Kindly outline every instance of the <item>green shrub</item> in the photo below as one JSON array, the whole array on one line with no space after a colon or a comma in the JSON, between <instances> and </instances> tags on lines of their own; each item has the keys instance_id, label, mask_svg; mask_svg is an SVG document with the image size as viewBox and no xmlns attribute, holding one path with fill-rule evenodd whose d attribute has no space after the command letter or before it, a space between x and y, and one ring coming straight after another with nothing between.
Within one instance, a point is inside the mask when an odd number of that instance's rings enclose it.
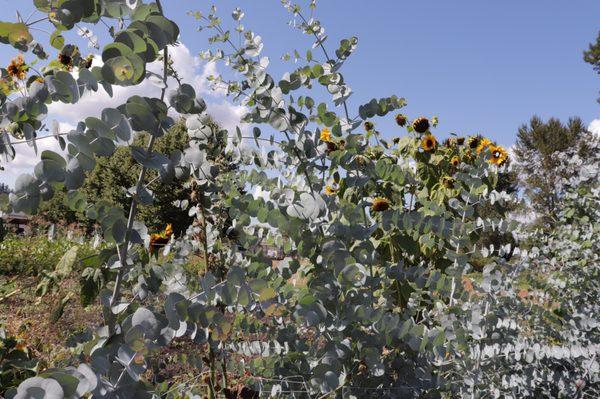
<instances>
[{"instance_id":1,"label":"green shrub","mask_svg":"<svg viewBox=\"0 0 600 399\"><path fill-rule=\"evenodd\" d=\"M67 250L76 245L80 247L79 252L79 260L95 253L90 243L76 243L65 238L57 238L53 240L49 240L46 236L24 237L9 235L0 244L0 274L7 275L37 275L44 270L53 270L58 262Z\"/></svg>"}]
</instances>

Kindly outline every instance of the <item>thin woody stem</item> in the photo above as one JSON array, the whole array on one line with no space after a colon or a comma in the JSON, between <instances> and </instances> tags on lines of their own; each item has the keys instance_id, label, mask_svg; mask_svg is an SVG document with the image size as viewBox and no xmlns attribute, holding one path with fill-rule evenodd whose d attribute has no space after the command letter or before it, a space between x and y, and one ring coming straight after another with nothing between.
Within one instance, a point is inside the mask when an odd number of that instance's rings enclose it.
<instances>
[{"instance_id":1,"label":"thin woody stem","mask_svg":"<svg viewBox=\"0 0 600 399\"><path fill-rule=\"evenodd\" d=\"M126 258L136 213L137 212L138 202L134 195L131 202L124 241L118 251L118 255L121 266L116 277L115 284L112 295L109 302L109 307L108 311L111 316L108 321L109 326L109 330L111 334L115 332L116 318L112 313L112 309L121 297L121 290L123 279L128 269ZM143 188L147 170L146 166L143 165L137 180L135 192L138 193ZM163 79L166 83L168 71L168 48L166 45L163 50ZM147 146L147 152L151 152L156 140L156 136L152 135ZM166 93L166 87L163 87L160 100L163 101ZM157 0L157 5L161 13L163 12L160 0Z\"/></svg>"}]
</instances>

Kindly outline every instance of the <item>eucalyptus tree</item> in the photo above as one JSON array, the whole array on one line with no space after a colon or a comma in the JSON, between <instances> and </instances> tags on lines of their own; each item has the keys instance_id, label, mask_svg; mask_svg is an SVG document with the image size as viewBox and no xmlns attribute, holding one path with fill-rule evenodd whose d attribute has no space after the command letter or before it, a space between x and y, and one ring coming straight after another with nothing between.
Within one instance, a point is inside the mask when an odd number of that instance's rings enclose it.
<instances>
[{"instance_id":1,"label":"eucalyptus tree","mask_svg":"<svg viewBox=\"0 0 600 399\"><path fill-rule=\"evenodd\" d=\"M477 235L486 229L506 230L509 225L477 214L475 206L490 201L509 201L507 194L496 192L497 166L489 167L490 163L503 164L506 158L504 150L483 139L471 149L463 138L441 149L431 132L436 119L418 118L408 126L408 135L388 143L376 132L372 118L382 117L404 106L405 100L394 95L369 101L352 114L347 101L352 92L341 71L359 42L355 36L341 41L332 59L324 44L328 36L318 20L304 16L299 6L283 2L293 17L291 25L315 39L314 46L321 54L295 52L299 67L277 80L268 73L268 59L261 56L262 39L239 22L244 13L236 9L233 14L241 40L233 40L213 8L209 14L193 13L203 28L216 31L209 41L225 46L204 52L206 59L223 62L243 75L238 81L215 77L213 83L250 108L245 121L276 131L266 139L258 126L253 129L255 140L266 140L278 148L265 153L256 163L275 168L281 174L271 179L267 173L247 172L243 180L267 193L267 199L249 194L232 199L241 216L245 214L271 226L273 232L288 238L304 265L296 258L282 267L286 280L299 272L307 279L305 287L288 297L282 320L273 319L272 328L285 337L289 350L275 365L280 376L306 375L311 390L363 397L431 394L444 385L436 369L459 344L448 340L438 314L450 310L460 292L461 275L469 269L468 257L485 249L472 247ZM331 95L331 103L317 103L308 90L321 87ZM249 224L245 240L256 241L256 228ZM396 119L403 125L406 118L400 114ZM318 344L306 344L307 335ZM342 109L340 116L335 111L335 105Z\"/></svg>"},{"instance_id":2,"label":"eucalyptus tree","mask_svg":"<svg viewBox=\"0 0 600 399\"><path fill-rule=\"evenodd\" d=\"M544 398L567 397L597 397L600 393L598 351L600 314L598 277L600 270L600 241L596 237L600 229L600 140L593 136L587 143L589 154L583 158L577 146L553 153L554 161L558 164L556 189L563 194L557 214L557 227L550 231L523 226L520 233L533 245L529 251L517 251L510 273L501 274L490 265L483 273L483 279L468 279L467 284L471 294L462 304L463 313L453 323L477 326L471 330L474 345L470 345L461 362L454 362L448 371L449 376L463 396L471 392L486 392L495 397L540 397Z\"/></svg>"}]
</instances>

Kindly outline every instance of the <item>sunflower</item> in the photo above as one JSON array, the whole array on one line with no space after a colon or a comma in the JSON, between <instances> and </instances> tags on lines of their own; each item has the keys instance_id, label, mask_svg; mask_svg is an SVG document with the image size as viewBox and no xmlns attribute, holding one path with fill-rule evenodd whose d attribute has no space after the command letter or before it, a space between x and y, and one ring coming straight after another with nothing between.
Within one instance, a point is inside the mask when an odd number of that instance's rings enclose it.
<instances>
[{"instance_id":1,"label":"sunflower","mask_svg":"<svg viewBox=\"0 0 600 399\"><path fill-rule=\"evenodd\" d=\"M159 248L165 246L170 240L173 234L172 224L168 224L163 232L156 234L150 234L149 252L153 255L157 256Z\"/></svg>"},{"instance_id":2,"label":"sunflower","mask_svg":"<svg viewBox=\"0 0 600 399\"><path fill-rule=\"evenodd\" d=\"M424 117L416 118L413 122L413 128L416 132L421 133L421 134L426 132L429 130L430 124L428 119Z\"/></svg>"},{"instance_id":3,"label":"sunflower","mask_svg":"<svg viewBox=\"0 0 600 399\"><path fill-rule=\"evenodd\" d=\"M57 58L59 65L63 70L72 71L74 67L84 68L87 60L83 59L78 47L74 45L65 45L59 53ZM114 71L116 76L123 75L123 70L128 68L121 66L118 71ZM124 80L121 77L120 80Z\"/></svg>"},{"instance_id":4,"label":"sunflower","mask_svg":"<svg viewBox=\"0 0 600 399\"><path fill-rule=\"evenodd\" d=\"M72 57L66 54L65 54L62 53L58 55L58 61L69 71L71 71L73 66L73 61Z\"/></svg>"},{"instance_id":5,"label":"sunflower","mask_svg":"<svg viewBox=\"0 0 600 399\"><path fill-rule=\"evenodd\" d=\"M378 197L377 197L373 200L372 205L372 207L373 211L377 212L381 212L386 210L389 209L390 203L386 198Z\"/></svg>"},{"instance_id":6,"label":"sunflower","mask_svg":"<svg viewBox=\"0 0 600 399\"><path fill-rule=\"evenodd\" d=\"M450 161L451 165L455 167L459 165L460 163L460 158L457 156L453 156Z\"/></svg>"},{"instance_id":7,"label":"sunflower","mask_svg":"<svg viewBox=\"0 0 600 399\"><path fill-rule=\"evenodd\" d=\"M92 54L91 54L87 56L85 60L85 64L84 67L87 69L91 68L94 59L94 55Z\"/></svg>"},{"instance_id":8,"label":"sunflower","mask_svg":"<svg viewBox=\"0 0 600 399\"><path fill-rule=\"evenodd\" d=\"M444 146L447 148L451 148L456 147L457 143L455 138L449 138L444 141Z\"/></svg>"},{"instance_id":9,"label":"sunflower","mask_svg":"<svg viewBox=\"0 0 600 399\"><path fill-rule=\"evenodd\" d=\"M7 78L4 78L0 79L0 93L4 93L2 94L7 95L14 89L14 83L11 79Z\"/></svg>"},{"instance_id":10,"label":"sunflower","mask_svg":"<svg viewBox=\"0 0 600 399\"><path fill-rule=\"evenodd\" d=\"M482 138L480 135L476 135L478 136L473 136L469 138L468 143L469 148L474 149L476 149L479 145L480 142Z\"/></svg>"},{"instance_id":11,"label":"sunflower","mask_svg":"<svg viewBox=\"0 0 600 399\"><path fill-rule=\"evenodd\" d=\"M335 143L331 141L327 141L325 142L327 147L326 152L327 154L331 154L330 153L338 150L338 145Z\"/></svg>"},{"instance_id":12,"label":"sunflower","mask_svg":"<svg viewBox=\"0 0 600 399\"><path fill-rule=\"evenodd\" d=\"M491 163L499 166L504 164L508 158L508 154L507 152L502 146L490 145L489 148L491 155L491 157L489 161Z\"/></svg>"},{"instance_id":13,"label":"sunflower","mask_svg":"<svg viewBox=\"0 0 600 399\"><path fill-rule=\"evenodd\" d=\"M402 114L398 114L395 118L396 122L399 126L403 127L405 126L407 122L407 118L406 116Z\"/></svg>"},{"instance_id":14,"label":"sunflower","mask_svg":"<svg viewBox=\"0 0 600 399\"><path fill-rule=\"evenodd\" d=\"M23 55L19 54L18 56L12 59L7 69L8 74L12 77L21 80L25 79L28 68L24 60Z\"/></svg>"},{"instance_id":15,"label":"sunflower","mask_svg":"<svg viewBox=\"0 0 600 399\"><path fill-rule=\"evenodd\" d=\"M336 194L338 190L334 188L329 185L326 185L325 188L325 194L329 196L334 195Z\"/></svg>"},{"instance_id":16,"label":"sunflower","mask_svg":"<svg viewBox=\"0 0 600 399\"><path fill-rule=\"evenodd\" d=\"M448 189L452 189L454 186L454 180L452 177L448 176L444 176L441 182L444 187Z\"/></svg>"},{"instance_id":17,"label":"sunflower","mask_svg":"<svg viewBox=\"0 0 600 399\"><path fill-rule=\"evenodd\" d=\"M456 141L458 145L463 145L465 142L465 138L463 137L458 137L457 136Z\"/></svg>"},{"instance_id":18,"label":"sunflower","mask_svg":"<svg viewBox=\"0 0 600 399\"><path fill-rule=\"evenodd\" d=\"M367 120L364 124L365 130L370 131L374 129L374 124L372 122L368 121Z\"/></svg>"},{"instance_id":19,"label":"sunflower","mask_svg":"<svg viewBox=\"0 0 600 399\"><path fill-rule=\"evenodd\" d=\"M327 128L325 128L321 131L320 136L320 140L324 142L331 142L331 133L329 129Z\"/></svg>"},{"instance_id":20,"label":"sunflower","mask_svg":"<svg viewBox=\"0 0 600 399\"><path fill-rule=\"evenodd\" d=\"M479 143L478 147L477 148L477 153L479 154L485 150L492 144L490 140L486 138L482 138Z\"/></svg>"},{"instance_id":21,"label":"sunflower","mask_svg":"<svg viewBox=\"0 0 600 399\"><path fill-rule=\"evenodd\" d=\"M437 142L436 138L432 135L430 134L426 134L428 135L425 135L423 139L422 138L421 146L425 151L430 152L434 152L437 147Z\"/></svg>"}]
</instances>

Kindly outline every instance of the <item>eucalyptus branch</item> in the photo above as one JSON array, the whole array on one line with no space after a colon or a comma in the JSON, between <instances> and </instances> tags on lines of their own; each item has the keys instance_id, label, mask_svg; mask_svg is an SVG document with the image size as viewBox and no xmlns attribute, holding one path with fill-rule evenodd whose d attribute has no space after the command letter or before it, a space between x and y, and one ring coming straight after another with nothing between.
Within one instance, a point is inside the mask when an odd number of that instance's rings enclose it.
<instances>
[{"instance_id":1,"label":"eucalyptus branch","mask_svg":"<svg viewBox=\"0 0 600 399\"><path fill-rule=\"evenodd\" d=\"M48 31L40 28L31 27L28 29L37 31L42 32L50 36L52 34Z\"/></svg>"},{"instance_id":2,"label":"eucalyptus branch","mask_svg":"<svg viewBox=\"0 0 600 399\"><path fill-rule=\"evenodd\" d=\"M334 62L329 56L327 51L323 43L319 38L317 34L311 28L311 32L317 40L317 42L319 46L322 50L327 60L327 62ZM349 121L351 121L346 100L344 98L343 103L343 105L346 118ZM296 12L303 21L308 27L308 23L307 21L300 11Z\"/></svg>"},{"instance_id":3,"label":"eucalyptus branch","mask_svg":"<svg viewBox=\"0 0 600 399\"><path fill-rule=\"evenodd\" d=\"M308 172L307 168L303 168L303 174L305 175L308 184L312 194L313 194L314 197L316 195L315 191L313 187L312 180ZM293 145L293 151L300 161L302 164L303 160L302 157L297 147ZM284 133L289 142L290 141L291 141L287 132L288 131L284 131Z\"/></svg>"},{"instance_id":4,"label":"eucalyptus branch","mask_svg":"<svg viewBox=\"0 0 600 399\"><path fill-rule=\"evenodd\" d=\"M69 134L67 133L59 133L57 134L53 134L40 137L37 137L32 139L28 139L12 142L9 144L13 145L22 144L32 142L36 142L36 141L48 138L55 138L59 136L65 136Z\"/></svg>"},{"instance_id":5,"label":"eucalyptus branch","mask_svg":"<svg viewBox=\"0 0 600 399\"><path fill-rule=\"evenodd\" d=\"M227 37L226 41L234 50L244 62L248 62L241 54L241 53L235 44ZM310 189L313 196L316 195L313 185L312 180L308 173L306 169L304 169L304 174L307 180ZM296 147L294 147L293 150L295 154L298 158L301 163L304 162L301 155ZM220 25L215 25L215 27L222 36L224 32ZM290 137L286 131L283 131L288 141L290 141ZM289 118L284 113L284 116L287 120L289 124L290 122ZM269 92L270 95L270 89Z\"/></svg>"},{"instance_id":6,"label":"eucalyptus branch","mask_svg":"<svg viewBox=\"0 0 600 399\"><path fill-rule=\"evenodd\" d=\"M475 371L474 382L471 388L471 399L475 399L475 391L479 378L482 354L482 344L478 344L479 350L477 355ZM484 311L482 317L484 319L486 319L488 314L489 308L489 303L490 302L486 301ZM484 324L482 331L482 337L485 337L486 328L487 324Z\"/></svg>"},{"instance_id":7,"label":"eucalyptus branch","mask_svg":"<svg viewBox=\"0 0 600 399\"><path fill-rule=\"evenodd\" d=\"M202 220L203 237L202 242L203 247L204 251L205 265L207 271L210 271L209 262L208 239L207 220L206 211L203 202L204 194L201 190L200 195L200 199L198 202L200 208Z\"/></svg>"},{"instance_id":8,"label":"eucalyptus branch","mask_svg":"<svg viewBox=\"0 0 600 399\"><path fill-rule=\"evenodd\" d=\"M37 11L38 10L33 10L29 15L25 21L22 22L27 23L28 23L33 16L34 16ZM19 15L17 12L17 16L19 17ZM21 20L23 19L21 18L20 18Z\"/></svg>"},{"instance_id":9,"label":"eucalyptus branch","mask_svg":"<svg viewBox=\"0 0 600 399\"><path fill-rule=\"evenodd\" d=\"M242 139L255 140L267 142L276 144L281 145L285 144L284 142L280 141L263 138L250 136L241 136Z\"/></svg>"},{"instance_id":10,"label":"eucalyptus branch","mask_svg":"<svg viewBox=\"0 0 600 399\"><path fill-rule=\"evenodd\" d=\"M160 174L158 175L144 185L144 188L148 188L151 184L160 179Z\"/></svg>"},{"instance_id":11,"label":"eucalyptus branch","mask_svg":"<svg viewBox=\"0 0 600 399\"><path fill-rule=\"evenodd\" d=\"M121 297L121 288L123 279L129 268L126 262L126 258L134 223L138 205L138 201L133 195L130 207L124 241L118 253L120 267L116 279L112 295L109 302L109 311L111 315L113 307ZM135 193L139 193L143 187L147 169L146 165L142 167L136 183ZM168 45L163 48L164 55L163 74L163 79L166 83L168 71ZM152 134L147 147L147 153L151 152L156 140L156 136ZM116 318L114 314L109 321L109 331L114 334ZM161 92L161 101L163 101L166 93L166 85ZM163 11L160 0L157 0L156 3L162 15Z\"/></svg>"}]
</instances>

